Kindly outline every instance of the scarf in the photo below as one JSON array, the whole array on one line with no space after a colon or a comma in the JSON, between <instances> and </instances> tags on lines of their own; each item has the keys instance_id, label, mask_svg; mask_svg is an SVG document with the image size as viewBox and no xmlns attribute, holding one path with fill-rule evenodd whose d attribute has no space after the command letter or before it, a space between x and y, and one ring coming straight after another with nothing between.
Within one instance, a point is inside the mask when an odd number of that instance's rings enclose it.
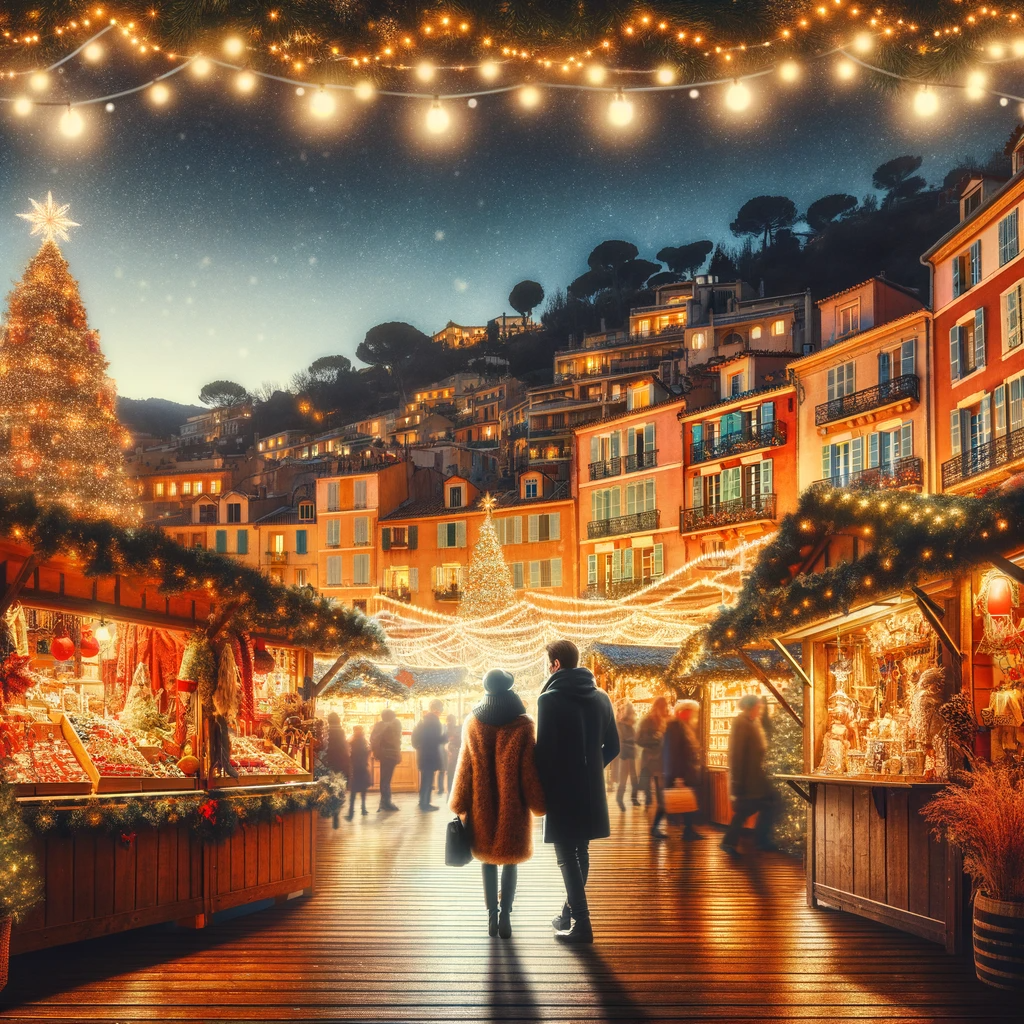
<instances>
[{"instance_id":1,"label":"scarf","mask_svg":"<svg viewBox=\"0 0 1024 1024\"><path fill-rule=\"evenodd\" d=\"M512 689L496 694L487 694L482 701L475 706L472 712L475 718L483 724L499 727L508 724L521 715L526 714L526 708L519 696Z\"/></svg>"}]
</instances>

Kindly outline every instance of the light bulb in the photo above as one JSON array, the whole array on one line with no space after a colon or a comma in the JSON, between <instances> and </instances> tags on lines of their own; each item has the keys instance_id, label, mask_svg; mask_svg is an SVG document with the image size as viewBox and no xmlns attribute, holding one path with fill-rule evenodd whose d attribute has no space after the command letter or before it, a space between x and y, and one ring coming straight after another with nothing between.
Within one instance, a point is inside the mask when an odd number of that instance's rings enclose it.
<instances>
[{"instance_id":1,"label":"light bulb","mask_svg":"<svg viewBox=\"0 0 1024 1024\"><path fill-rule=\"evenodd\" d=\"M670 85L675 81L676 75L675 70L668 66L663 66L656 71L655 77L658 84L663 85Z\"/></svg>"},{"instance_id":2,"label":"light bulb","mask_svg":"<svg viewBox=\"0 0 1024 1024\"><path fill-rule=\"evenodd\" d=\"M73 138L78 137L84 129L84 123L82 118L78 111L69 105L60 119L59 126L61 131L66 137Z\"/></svg>"},{"instance_id":3,"label":"light bulb","mask_svg":"<svg viewBox=\"0 0 1024 1024\"><path fill-rule=\"evenodd\" d=\"M528 109L536 108L539 104L541 99L541 94L539 89L532 85L528 85L521 88L519 92L519 99L522 106Z\"/></svg>"},{"instance_id":4,"label":"light bulb","mask_svg":"<svg viewBox=\"0 0 1024 1024\"><path fill-rule=\"evenodd\" d=\"M867 53L873 48L873 39L871 34L867 32L862 32L857 34L853 43L854 49L861 53Z\"/></svg>"},{"instance_id":5,"label":"light bulb","mask_svg":"<svg viewBox=\"0 0 1024 1024\"><path fill-rule=\"evenodd\" d=\"M920 89L915 93L914 100L914 110L919 116L926 117L930 117L937 113L939 105L937 96L934 91L925 86Z\"/></svg>"},{"instance_id":6,"label":"light bulb","mask_svg":"<svg viewBox=\"0 0 1024 1024\"><path fill-rule=\"evenodd\" d=\"M366 79L356 84L354 91L355 97L364 102L372 100L375 94L375 89L372 83Z\"/></svg>"},{"instance_id":7,"label":"light bulb","mask_svg":"<svg viewBox=\"0 0 1024 1024\"><path fill-rule=\"evenodd\" d=\"M785 61L780 65L779 70L780 77L784 82L791 83L797 81L800 76L800 65L794 61Z\"/></svg>"},{"instance_id":8,"label":"light bulb","mask_svg":"<svg viewBox=\"0 0 1024 1024\"><path fill-rule=\"evenodd\" d=\"M632 121L634 113L634 108L632 102L625 98L624 94L619 91L609 106L608 114L610 122L617 127L625 127Z\"/></svg>"},{"instance_id":9,"label":"light bulb","mask_svg":"<svg viewBox=\"0 0 1024 1024\"><path fill-rule=\"evenodd\" d=\"M236 89L243 94L251 93L256 88L256 77L251 71L245 71L238 74L235 80Z\"/></svg>"},{"instance_id":10,"label":"light bulb","mask_svg":"<svg viewBox=\"0 0 1024 1024\"><path fill-rule=\"evenodd\" d=\"M336 108L336 102L334 97L322 87L313 94L310 103L310 108L311 112L315 117L323 119L331 116L334 112Z\"/></svg>"},{"instance_id":11,"label":"light bulb","mask_svg":"<svg viewBox=\"0 0 1024 1024\"><path fill-rule=\"evenodd\" d=\"M13 108L15 114L19 116L27 116L32 112L33 105L29 97L21 96L14 101Z\"/></svg>"},{"instance_id":12,"label":"light bulb","mask_svg":"<svg viewBox=\"0 0 1024 1024\"><path fill-rule=\"evenodd\" d=\"M993 44L989 49L991 56L995 59L1000 60L1004 58L1005 54L1005 48L1000 44Z\"/></svg>"},{"instance_id":13,"label":"light bulb","mask_svg":"<svg viewBox=\"0 0 1024 1024\"><path fill-rule=\"evenodd\" d=\"M85 59L91 62L95 62L101 59L104 52L102 46L95 42L87 46L83 52L83 55Z\"/></svg>"},{"instance_id":14,"label":"light bulb","mask_svg":"<svg viewBox=\"0 0 1024 1024\"><path fill-rule=\"evenodd\" d=\"M696 99L699 97L700 93L699 89L695 88L691 88L688 94L690 99Z\"/></svg>"},{"instance_id":15,"label":"light bulb","mask_svg":"<svg viewBox=\"0 0 1024 1024\"><path fill-rule=\"evenodd\" d=\"M37 92L45 91L49 86L49 76L44 72L37 72L30 76L29 82L30 88Z\"/></svg>"},{"instance_id":16,"label":"light bulb","mask_svg":"<svg viewBox=\"0 0 1024 1024\"><path fill-rule=\"evenodd\" d=\"M111 633L109 627L105 622L101 621L101 623L94 632L95 639L100 643L107 643L111 638Z\"/></svg>"},{"instance_id":17,"label":"light bulb","mask_svg":"<svg viewBox=\"0 0 1024 1024\"><path fill-rule=\"evenodd\" d=\"M968 74L965 92L966 96L972 100L980 100L985 96L986 75L979 71L975 71Z\"/></svg>"},{"instance_id":18,"label":"light bulb","mask_svg":"<svg viewBox=\"0 0 1024 1024\"><path fill-rule=\"evenodd\" d=\"M726 106L731 110L735 112L741 112L746 110L749 106L752 99L752 95L750 89L744 84L737 80L727 89L725 100Z\"/></svg>"},{"instance_id":19,"label":"light bulb","mask_svg":"<svg viewBox=\"0 0 1024 1024\"><path fill-rule=\"evenodd\" d=\"M416 71L417 78L423 82L429 82L434 78L435 72L434 66L429 61L423 61L417 66Z\"/></svg>"},{"instance_id":20,"label":"light bulb","mask_svg":"<svg viewBox=\"0 0 1024 1024\"><path fill-rule=\"evenodd\" d=\"M296 88L295 92L297 96L301 97L305 95L305 88L301 86Z\"/></svg>"},{"instance_id":21,"label":"light bulb","mask_svg":"<svg viewBox=\"0 0 1024 1024\"><path fill-rule=\"evenodd\" d=\"M498 64L492 61L487 61L481 65L479 69L482 77L488 81L493 81L498 77L500 70Z\"/></svg>"},{"instance_id":22,"label":"light bulb","mask_svg":"<svg viewBox=\"0 0 1024 1024\"><path fill-rule=\"evenodd\" d=\"M224 41L224 50L227 55L231 57L237 57L241 55L245 48L243 41L239 37L233 36Z\"/></svg>"},{"instance_id":23,"label":"light bulb","mask_svg":"<svg viewBox=\"0 0 1024 1024\"><path fill-rule=\"evenodd\" d=\"M836 73L839 78L847 81L852 79L856 72L855 64L848 60L841 60L836 66Z\"/></svg>"},{"instance_id":24,"label":"light bulb","mask_svg":"<svg viewBox=\"0 0 1024 1024\"><path fill-rule=\"evenodd\" d=\"M191 63L191 71L196 77L203 78L208 76L212 69L212 64L206 57L197 57Z\"/></svg>"},{"instance_id":25,"label":"light bulb","mask_svg":"<svg viewBox=\"0 0 1024 1024\"><path fill-rule=\"evenodd\" d=\"M432 134L439 135L444 133L450 127L450 114L441 105L439 100L435 98L427 114L426 123L427 130Z\"/></svg>"},{"instance_id":26,"label":"light bulb","mask_svg":"<svg viewBox=\"0 0 1024 1024\"><path fill-rule=\"evenodd\" d=\"M113 113L115 109L115 104L112 102L107 102L104 107L105 111L108 113Z\"/></svg>"},{"instance_id":27,"label":"light bulb","mask_svg":"<svg viewBox=\"0 0 1024 1024\"><path fill-rule=\"evenodd\" d=\"M598 64L594 64L587 68L587 77L589 82L594 85L599 85L603 83L608 75L605 68Z\"/></svg>"},{"instance_id":28,"label":"light bulb","mask_svg":"<svg viewBox=\"0 0 1024 1024\"><path fill-rule=\"evenodd\" d=\"M166 104L169 100L171 95L169 88L162 83L159 82L152 85L148 92L149 98L155 105L162 106Z\"/></svg>"},{"instance_id":29,"label":"light bulb","mask_svg":"<svg viewBox=\"0 0 1024 1024\"><path fill-rule=\"evenodd\" d=\"M1011 45L1011 51L1015 57L1020 57L1024 56L1024 39L1016 39Z\"/></svg>"}]
</instances>

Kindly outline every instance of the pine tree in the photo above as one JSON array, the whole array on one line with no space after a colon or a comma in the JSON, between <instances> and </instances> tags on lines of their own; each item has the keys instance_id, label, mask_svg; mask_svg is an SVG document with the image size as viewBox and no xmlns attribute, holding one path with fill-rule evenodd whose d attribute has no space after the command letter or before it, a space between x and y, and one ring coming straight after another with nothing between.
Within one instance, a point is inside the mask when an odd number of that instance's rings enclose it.
<instances>
[{"instance_id":1,"label":"pine tree","mask_svg":"<svg viewBox=\"0 0 1024 1024\"><path fill-rule=\"evenodd\" d=\"M466 578L458 615L465 619L479 619L512 607L516 601L513 580L494 526L491 513L495 504L494 499L487 495L484 500L485 517L467 569Z\"/></svg>"},{"instance_id":2,"label":"pine tree","mask_svg":"<svg viewBox=\"0 0 1024 1024\"><path fill-rule=\"evenodd\" d=\"M9 916L18 920L31 910L43 897L43 884L38 862L33 849L31 833L24 821L12 787L0 779L0 918Z\"/></svg>"},{"instance_id":3,"label":"pine tree","mask_svg":"<svg viewBox=\"0 0 1024 1024\"><path fill-rule=\"evenodd\" d=\"M49 238L30 262L23 277L8 297L7 317L0 331L0 488L32 490L40 501L59 504L90 518L107 518L125 526L138 522L139 512L130 480L126 475L122 451L131 438L115 417L115 384L106 374L107 364L102 354L97 331L90 330L77 285L58 246Z\"/></svg>"},{"instance_id":4,"label":"pine tree","mask_svg":"<svg viewBox=\"0 0 1024 1024\"><path fill-rule=\"evenodd\" d=\"M803 771L803 729L783 708L777 707L772 717L772 732L765 760L766 769L769 776L777 774L798 774ZM795 855L803 855L805 848L806 822L806 805L787 784L776 783L781 799L778 818L775 828L774 840L785 852ZM794 679L781 691L791 707L800 710L803 700L802 685Z\"/></svg>"}]
</instances>

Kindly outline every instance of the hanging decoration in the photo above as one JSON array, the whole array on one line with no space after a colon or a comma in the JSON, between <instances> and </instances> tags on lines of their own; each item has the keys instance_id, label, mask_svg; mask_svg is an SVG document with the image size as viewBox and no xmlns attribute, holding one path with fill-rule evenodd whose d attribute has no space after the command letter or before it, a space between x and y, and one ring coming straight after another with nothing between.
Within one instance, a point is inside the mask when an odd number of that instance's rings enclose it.
<instances>
[{"instance_id":1,"label":"hanging decoration","mask_svg":"<svg viewBox=\"0 0 1024 1024\"><path fill-rule=\"evenodd\" d=\"M1014 612L1020 606L1020 588L1017 582L998 569L991 569L983 575L975 602L975 614L982 619L983 633L977 649L979 653L998 655L1020 650L1022 639L1019 622L1014 620Z\"/></svg>"}]
</instances>

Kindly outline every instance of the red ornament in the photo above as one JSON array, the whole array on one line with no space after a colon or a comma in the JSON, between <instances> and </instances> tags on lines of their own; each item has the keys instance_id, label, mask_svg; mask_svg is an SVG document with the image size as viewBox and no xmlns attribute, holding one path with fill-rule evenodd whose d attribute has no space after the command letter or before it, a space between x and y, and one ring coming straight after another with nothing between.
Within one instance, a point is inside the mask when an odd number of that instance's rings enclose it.
<instances>
[{"instance_id":1,"label":"red ornament","mask_svg":"<svg viewBox=\"0 0 1024 1024\"><path fill-rule=\"evenodd\" d=\"M55 660L61 662L67 661L73 657L75 652L75 646L73 641L68 637L60 637L53 640L51 644L51 653Z\"/></svg>"},{"instance_id":2,"label":"red ornament","mask_svg":"<svg viewBox=\"0 0 1024 1024\"><path fill-rule=\"evenodd\" d=\"M80 644L81 653L83 657L94 657L99 653L100 645L92 632L83 628Z\"/></svg>"},{"instance_id":3,"label":"red ornament","mask_svg":"<svg viewBox=\"0 0 1024 1024\"><path fill-rule=\"evenodd\" d=\"M1012 589L1010 581L1005 576L995 576L990 580L987 599L987 611L990 616L1007 616L1011 614L1012 608Z\"/></svg>"}]
</instances>

